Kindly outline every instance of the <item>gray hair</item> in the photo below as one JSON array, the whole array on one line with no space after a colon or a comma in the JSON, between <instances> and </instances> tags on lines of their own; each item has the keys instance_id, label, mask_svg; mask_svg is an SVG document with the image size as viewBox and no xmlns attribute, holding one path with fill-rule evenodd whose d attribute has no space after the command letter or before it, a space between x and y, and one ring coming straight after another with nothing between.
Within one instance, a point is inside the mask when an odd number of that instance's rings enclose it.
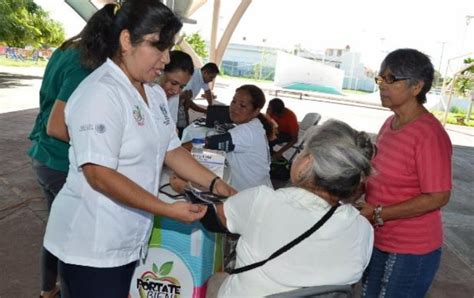
<instances>
[{"instance_id":1,"label":"gray hair","mask_svg":"<svg viewBox=\"0 0 474 298\"><path fill-rule=\"evenodd\" d=\"M395 76L404 76L410 78L408 81L411 86L415 85L419 80L425 83L416 98L419 104L422 104L426 102L426 94L431 88L434 78L434 68L428 56L420 51L413 49L399 49L394 51L393 51L386 56L383 61L380 68L380 74L383 74L388 68Z\"/></svg>"},{"instance_id":2,"label":"gray hair","mask_svg":"<svg viewBox=\"0 0 474 298\"><path fill-rule=\"evenodd\" d=\"M370 161L374 152L374 148L368 134L364 132L358 132L342 121L334 120L328 120L323 124L315 127L307 132L303 152L300 154L310 154L313 158L313 163L311 168L306 174L304 179L310 179L311 183L333 195L341 200L351 199L361 185L370 174L372 169Z\"/></svg>"}]
</instances>

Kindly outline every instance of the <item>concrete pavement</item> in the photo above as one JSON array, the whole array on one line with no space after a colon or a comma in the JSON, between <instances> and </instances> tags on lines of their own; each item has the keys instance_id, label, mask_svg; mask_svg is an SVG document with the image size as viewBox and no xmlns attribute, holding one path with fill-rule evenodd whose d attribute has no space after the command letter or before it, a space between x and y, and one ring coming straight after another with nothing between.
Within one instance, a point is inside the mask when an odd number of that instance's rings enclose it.
<instances>
[{"instance_id":1,"label":"concrete pavement","mask_svg":"<svg viewBox=\"0 0 474 298\"><path fill-rule=\"evenodd\" d=\"M29 143L27 136L33 124L37 111L38 93L41 77L41 70L27 69L28 70L0 68L0 165L0 236L0 298L21 297L34 297L38 295L40 283L39 268L39 257L44 229L47 218L46 204L32 172L29 159L26 154ZM429 294L431 298L446 297L474 297L474 197L473 193L474 171L474 129L448 126L447 130L455 145L453 162L454 170L454 188L450 203L443 210L446 236L441 267ZM362 129L375 134L390 111L353 106L348 104L325 102L314 100L284 99L290 107L295 110L300 121L307 111L316 111L323 115L323 121L329 118L341 119L358 129ZM235 83L219 82L217 92L220 101L230 100L229 94L233 94ZM13 112L16 101L26 110Z\"/></svg>"}]
</instances>

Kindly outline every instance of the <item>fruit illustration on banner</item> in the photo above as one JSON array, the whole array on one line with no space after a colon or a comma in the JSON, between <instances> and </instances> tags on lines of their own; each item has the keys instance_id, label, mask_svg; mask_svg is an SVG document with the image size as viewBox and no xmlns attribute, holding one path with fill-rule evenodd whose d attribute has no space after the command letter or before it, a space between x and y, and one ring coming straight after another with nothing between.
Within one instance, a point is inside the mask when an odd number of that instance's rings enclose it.
<instances>
[{"instance_id":1,"label":"fruit illustration on banner","mask_svg":"<svg viewBox=\"0 0 474 298\"><path fill-rule=\"evenodd\" d=\"M159 268L154 262L152 266L152 271L145 271L137 281L137 287L141 298L156 297L180 297L181 291L181 287L179 282L176 278L169 275L171 273L173 266L173 261L163 263Z\"/></svg>"},{"instance_id":2,"label":"fruit illustration on banner","mask_svg":"<svg viewBox=\"0 0 474 298\"><path fill-rule=\"evenodd\" d=\"M150 247L146 259L139 260L136 268L134 274L130 288L130 298L166 298L189 297L193 297L195 289L192 274L189 267L185 263L177 254L165 248L159 247Z\"/></svg>"}]
</instances>

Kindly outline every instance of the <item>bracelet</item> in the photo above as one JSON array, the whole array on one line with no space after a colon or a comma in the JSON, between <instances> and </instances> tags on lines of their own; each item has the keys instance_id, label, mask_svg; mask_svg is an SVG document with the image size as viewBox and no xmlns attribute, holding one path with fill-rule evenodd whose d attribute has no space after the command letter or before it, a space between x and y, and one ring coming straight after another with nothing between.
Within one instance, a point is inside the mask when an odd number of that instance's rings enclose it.
<instances>
[{"instance_id":1,"label":"bracelet","mask_svg":"<svg viewBox=\"0 0 474 298\"><path fill-rule=\"evenodd\" d=\"M214 187L217 180L221 178L219 176L215 176L212 180L209 187L209 190L212 194L214 191Z\"/></svg>"},{"instance_id":2,"label":"bracelet","mask_svg":"<svg viewBox=\"0 0 474 298\"><path fill-rule=\"evenodd\" d=\"M381 205L377 205L374 209L373 214L373 219L375 228L376 227L383 226L384 224L383 217L382 219L381 213L383 209L383 206Z\"/></svg>"}]
</instances>

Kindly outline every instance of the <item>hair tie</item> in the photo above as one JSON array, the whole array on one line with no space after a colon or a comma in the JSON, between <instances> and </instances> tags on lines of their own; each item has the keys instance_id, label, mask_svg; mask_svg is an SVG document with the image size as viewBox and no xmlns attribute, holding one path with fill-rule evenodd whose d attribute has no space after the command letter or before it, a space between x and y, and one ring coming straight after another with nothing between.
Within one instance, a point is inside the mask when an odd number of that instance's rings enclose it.
<instances>
[{"instance_id":1,"label":"hair tie","mask_svg":"<svg viewBox=\"0 0 474 298\"><path fill-rule=\"evenodd\" d=\"M116 16L118 12L121 8L121 4L117 2L118 3L114 3L115 6L113 11L113 15Z\"/></svg>"}]
</instances>

